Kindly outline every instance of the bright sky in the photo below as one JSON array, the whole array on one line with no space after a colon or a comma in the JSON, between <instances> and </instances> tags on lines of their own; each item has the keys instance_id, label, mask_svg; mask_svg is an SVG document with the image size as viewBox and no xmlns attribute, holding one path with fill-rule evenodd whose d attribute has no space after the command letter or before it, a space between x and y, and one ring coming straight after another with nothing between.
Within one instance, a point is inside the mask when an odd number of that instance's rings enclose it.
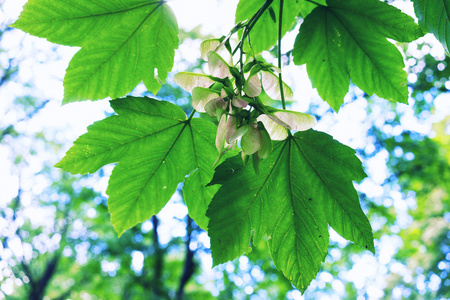
<instances>
[{"instance_id":1,"label":"bright sky","mask_svg":"<svg viewBox=\"0 0 450 300\"><path fill-rule=\"evenodd\" d=\"M38 132L44 130L50 139L55 138L64 130L64 136L60 137L63 142L73 141L81 134L86 131L86 127L94 121L104 118L104 110L110 111L107 101L89 101L61 106L60 101L63 95L62 79L66 68L72 56L78 49L59 46L55 52L59 59L50 59L50 63L41 64L40 61L46 61L54 46L43 39L35 38L18 31L7 33L0 42L1 48L8 49L18 58L23 59L20 69L17 83L11 82L8 88L3 88L0 97L0 116L4 115L7 108L17 96L27 92L20 90L23 83L30 82L36 86L34 93L41 98L57 100L52 102L30 122L23 122L17 125L19 130L26 130L30 132ZM180 26L187 31L202 23L202 33L220 36L227 33L234 25L234 10L238 0L177 0L169 2L176 15ZM366 102L362 100L354 102L351 107L344 107L337 116L332 116L333 119L318 125L316 129L327 131L339 140L355 147L365 142L365 128L357 127L366 116ZM354 268L347 275L359 287L369 282L375 285L372 290L373 299L381 298L375 283L383 281L383 277L386 273L385 261L378 261L373 255L366 254L356 259ZM9 149L0 146L0 210L17 194L17 177L11 175L10 171L11 163ZM303 82L295 85L296 94L301 101L293 107L302 111L307 109L311 98L318 96L312 88L302 67L292 66L293 70L287 68L284 78L287 83ZM365 183L367 189L376 193L377 188L387 172L384 168L386 157L381 156L370 163L374 182ZM10 24L18 17L25 0L0 0ZM178 232L168 224L173 216L173 211L167 208L162 211L166 223L162 228L161 237L173 235L181 236L185 232ZM399 245L397 240L378 241L384 245L379 256L389 260ZM437 103L440 113L435 119L441 119L450 113L450 101L447 96L441 96ZM404 126L420 132L428 132L431 128L429 124L417 124L412 116L404 119ZM190 57L195 60L199 55L199 50L181 46L180 49L183 53L183 59ZM7 118L0 120L0 125L10 123L18 116L7 114ZM282 42L287 46L292 44L296 33L292 33ZM133 257L137 269L141 260L140 253L135 253ZM295 292L290 295L291 299L303 299ZM438 55L442 55L442 49L438 46L429 51L439 51ZM210 257L204 257L205 265L211 265ZM340 289L339 284L334 282L331 277L328 281L336 285L336 290ZM186 213L185 209L181 209L175 202L176 207L180 208L180 216ZM334 233L332 238L346 244ZM410 12L411 6L410 2L404 9ZM404 104L403 109L413 112ZM330 122L336 124L330 128ZM7 63L0 60L0 64Z\"/></svg>"}]
</instances>

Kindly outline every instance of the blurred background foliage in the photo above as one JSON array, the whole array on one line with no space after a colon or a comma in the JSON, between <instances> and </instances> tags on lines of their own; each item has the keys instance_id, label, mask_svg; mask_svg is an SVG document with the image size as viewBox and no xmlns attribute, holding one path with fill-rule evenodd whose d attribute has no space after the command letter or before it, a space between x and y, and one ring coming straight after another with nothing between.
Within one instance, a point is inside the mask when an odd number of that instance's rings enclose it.
<instances>
[{"instance_id":1,"label":"blurred background foliage","mask_svg":"<svg viewBox=\"0 0 450 300\"><path fill-rule=\"evenodd\" d=\"M8 17L0 9L0 43L0 94L3 101L0 111L0 166L3 175L0 188L11 185L15 193L2 195L0 202L0 299L282 299L450 299L450 209L450 65L450 59L435 48L439 46L425 38L409 45L398 45L405 50L411 96L409 106L394 104L376 97L369 97L355 87L351 87L344 106L337 116L317 95L312 97L308 112L317 116L320 129L332 134L341 141L355 148L367 170L368 178L356 184L361 196L361 203L373 226L377 252L375 256L331 233L329 253L321 271L303 296L274 268L266 243L262 242L248 255L212 269L208 236L188 216L179 191L159 215L128 231L119 240L110 223L104 187L111 169L106 168L91 176L74 176L52 167L70 145L63 128L54 130L37 125L42 114L52 103L59 105L60 99L52 99L37 91L36 81L19 74L33 64L47 65L61 62L61 54L55 45L36 49L33 59L19 53L26 44L25 37L11 47L11 37L18 33L7 27ZM185 47L197 47L204 37L199 28L179 34L182 41L177 62L182 70L202 71L202 59L187 59L183 55ZM191 109L189 94L174 85L170 78L155 97L176 103L188 113ZM291 73L290 57L288 52L284 58ZM137 95L147 94L138 87L133 93ZM263 56L270 61L270 52Z\"/></svg>"}]
</instances>

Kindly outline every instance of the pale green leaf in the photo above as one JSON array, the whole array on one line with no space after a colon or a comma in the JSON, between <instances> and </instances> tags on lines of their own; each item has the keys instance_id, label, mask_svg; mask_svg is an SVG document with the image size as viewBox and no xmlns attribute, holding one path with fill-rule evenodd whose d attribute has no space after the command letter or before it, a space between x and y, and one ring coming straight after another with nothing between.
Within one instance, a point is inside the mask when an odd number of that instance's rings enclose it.
<instances>
[{"instance_id":1,"label":"pale green leaf","mask_svg":"<svg viewBox=\"0 0 450 300\"><path fill-rule=\"evenodd\" d=\"M302 153L304 163L309 165L311 172L315 176L307 176L306 180L311 191L310 195L311 201L319 200L323 201L324 209L327 214L327 220L331 227L343 237L365 249L375 252L372 231L369 221L362 211L356 190L355 190L351 181L354 180L359 181L366 177L366 175L362 168L360 160L355 155L355 151L349 147L343 145L334 140L331 136L317 131L309 130L308 131L298 132L294 135L295 148ZM314 190L313 186L320 186L319 190Z\"/></svg>"},{"instance_id":2,"label":"pale green leaf","mask_svg":"<svg viewBox=\"0 0 450 300\"><path fill-rule=\"evenodd\" d=\"M201 87L206 88L212 85L214 82L208 75L186 72L180 72L175 75L173 79L175 83L188 92L191 93L195 87Z\"/></svg>"},{"instance_id":3,"label":"pale green leaf","mask_svg":"<svg viewBox=\"0 0 450 300\"><path fill-rule=\"evenodd\" d=\"M263 114L259 116L258 117L257 121L261 121L268 132L272 140L282 140L286 139L288 135L287 130L287 124L286 124L280 120L278 120L270 115Z\"/></svg>"},{"instance_id":4,"label":"pale green leaf","mask_svg":"<svg viewBox=\"0 0 450 300\"><path fill-rule=\"evenodd\" d=\"M303 131L310 129L316 125L316 120L313 116L303 113L294 111L284 110L279 110L267 115L263 114L258 117L258 121L261 121L268 132L272 140L284 140L288 135L286 129L290 130Z\"/></svg>"},{"instance_id":5,"label":"pale green leaf","mask_svg":"<svg viewBox=\"0 0 450 300\"><path fill-rule=\"evenodd\" d=\"M255 97L259 96L262 90L261 83L261 81L258 73L254 73L256 74L250 74L245 83L243 87L243 90L247 96L251 97Z\"/></svg>"},{"instance_id":6,"label":"pale green leaf","mask_svg":"<svg viewBox=\"0 0 450 300\"><path fill-rule=\"evenodd\" d=\"M259 177L256 175L253 168L248 164L246 168L243 168L240 155L228 159L216 169L214 176L213 184L224 184L215 195L207 211L207 215L210 219L208 233L211 239L211 247L213 264L217 265L234 259L245 253L251 252L252 236L255 241L260 239L266 234L267 218L262 215L268 211L265 207L269 201L270 192L273 188L274 181L278 176L279 169L274 170L266 164L276 165L274 161L269 159L261 161Z\"/></svg>"},{"instance_id":7,"label":"pale green leaf","mask_svg":"<svg viewBox=\"0 0 450 300\"><path fill-rule=\"evenodd\" d=\"M260 130L254 126L248 124L246 132L243 135L241 139L241 148L243 152L247 155L251 155L258 151L260 149L262 141L262 136Z\"/></svg>"},{"instance_id":8,"label":"pale green leaf","mask_svg":"<svg viewBox=\"0 0 450 300\"><path fill-rule=\"evenodd\" d=\"M414 0L414 6L416 14L419 20L419 24L422 29L435 35L437 39L441 42L445 49L447 53L450 53L450 0L436 0L432 1L426 0Z\"/></svg>"},{"instance_id":9,"label":"pale green leaf","mask_svg":"<svg viewBox=\"0 0 450 300\"><path fill-rule=\"evenodd\" d=\"M149 11L155 8L159 1L136 0L125 1L109 0L90 1L84 0L53 1L45 0L30 0L25 4L18 20L11 26L18 28L35 36L45 38L51 42L64 45L73 46L84 46L92 42L96 43L99 36L108 35L108 31L116 30L121 26L127 26L127 22L139 23L147 16ZM136 16L136 21L129 17Z\"/></svg>"},{"instance_id":10,"label":"pale green leaf","mask_svg":"<svg viewBox=\"0 0 450 300\"><path fill-rule=\"evenodd\" d=\"M200 87L195 87L192 91L192 107L199 112L206 112L205 109L206 104L212 100L220 97L220 92L211 89Z\"/></svg>"},{"instance_id":11,"label":"pale green leaf","mask_svg":"<svg viewBox=\"0 0 450 300\"><path fill-rule=\"evenodd\" d=\"M158 213L165 205L175 192L178 184L184 180L186 175L195 169L192 152L192 138L186 123L182 123L154 135L147 139L147 146L142 148L140 152L121 158L111 174L106 193L109 195L108 204L108 210L111 215L111 221L116 232L120 235L128 229L139 223L149 219L153 215Z\"/></svg>"},{"instance_id":12,"label":"pale green leaf","mask_svg":"<svg viewBox=\"0 0 450 300\"><path fill-rule=\"evenodd\" d=\"M230 71L229 66L227 63L218 53L210 51L208 54L208 65L211 76L212 76L220 78L227 78L225 77L231 78L232 76Z\"/></svg>"},{"instance_id":13,"label":"pale green leaf","mask_svg":"<svg viewBox=\"0 0 450 300\"><path fill-rule=\"evenodd\" d=\"M363 90L370 95L375 94L388 100L407 103L408 94L406 74L404 67L403 57L395 46L386 39L388 38L401 42L409 42L421 36L421 30L414 22L412 18L391 5L375 0L360 1L356 0L343 1L329 0L326 7L320 6L307 16L301 27L294 46L293 54L295 64L301 64L306 63L309 77L323 99L328 102L335 111L339 109L348 90L350 79Z\"/></svg>"},{"instance_id":14,"label":"pale green leaf","mask_svg":"<svg viewBox=\"0 0 450 300\"><path fill-rule=\"evenodd\" d=\"M299 112L286 110L280 110L272 114L287 125L289 130L304 131L310 129L315 126L317 122L315 118L311 115Z\"/></svg>"},{"instance_id":15,"label":"pale green leaf","mask_svg":"<svg viewBox=\"0 0 450 300\"><path fill-rule=\"evenodd\" d=\"M201 56L203 60L208 61L208 54L211 50L212 51L216 52L221 44L220 40L218 39L206 39L208 40L204 40L200 45L200 48Z\"/></svg>"},{"instance_id":16,"label":"pale green leaf","mask_svg":"<svg viewBox=\"0 0 450 300\"><path fill-rule=\"evenodd\" d=\"M274 73L267 71L262 71L261 74L261 80L264 90L268 96L274 100L280 100L282 99L281 94L281 90L279 82L279 78ZM286 84L287 83L282 82L284 95L285 100L293 100L294 96L292 89Z\"/></svg>"}]
</instances>

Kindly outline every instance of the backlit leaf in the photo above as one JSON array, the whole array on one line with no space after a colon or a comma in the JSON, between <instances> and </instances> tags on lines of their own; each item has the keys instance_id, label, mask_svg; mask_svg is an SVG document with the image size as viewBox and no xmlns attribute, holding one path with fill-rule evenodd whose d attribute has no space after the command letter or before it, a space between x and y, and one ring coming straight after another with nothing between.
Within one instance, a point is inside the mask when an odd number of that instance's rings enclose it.
<instances>
[{"instance_id":1,"label":"backlit leaf","mask_svg":"<svg viewBox=\"0 0 450 300\"><path fill-rule=\"evenodd\" d=\"M410 42L421 36L421 30L414 22L412 18L390 5L377 0L369 0L365 1L353 0L345 1L329 0L326 7L322 6L318 7L306 17L295 43L293 53L295 63L300 65L306 63L309 76L313 84L317 88L319 95L337 112L348 90L350 79L363 90L370 95L375 94L388 100L406 103L408 96L406 73L402 55L393 44L385 39L389 38L401 42Z\"/></svg>"},{"instance_id":2,"label":"backlit leaf","mask_svg":"<svg viewBox=\"0 0 450 300\"><path fill-rule=\"evenodd\" d=\"M57 166L73 173L85 174L94 172L106 164L118 162L112 173L107 190L109 196L108 205L113 226L119 235L129 228L159 212L175 192L178 184L184 181L186 176L190 175L186 183L186 202L194 220L205 229L207 222L205 214L208 205L217 187L205 187L213 176L211 168L216 158L214 149L215 125L202 119L187 120L183 110L171 103L145 98L128 98L111 101L111 105L118 114L95 123L88 128L88 132L80 137ZM191 195L194 191L198 195Z\"/></svg>"},{"instance_id":3,"label":"backlit leaf","mask_svg":"<svg viewBox=\"0 0 450 300\"><path fill-rule=\"evenodd\" d=\"M318 272L327 252L328 242L328 223L345 238L369 250L374 251L371 227L360 206L357 194L352 184L352 180L361 180L365 175L361 167L361 163L352 149L339 143L326 134L312 130L298 132L281 142L274 143L272 155L260 162L258 175L249 163L244 167L239 157L228 159L217 168L212 183L222 185L210 204L207 214L210 218L209 231L213 261L215 265L231 260L249 251L265 234L269 239L270 251L276 267L300 290L304 291Z\"/></svg>"},{"instance_id":4,"label":"backlit leaf","mask_svg":"<svg viewBox=\"0 0 450 300\"><path fill-rule=\"evenodd\" d=\"M156 93L172 68L175 49L178 45L178 29L176 20L170 8L163 1L131 0L127 1L107 0L90 1L86 0L50 1L44 0L29 0L25 6L20 18L13 26L40 37L46 38L52 42L72 46L81 46L82 48L73 58L69 65L64 81L64 103L88 99L93 100L102 99L107 97L116 98L126 94L142 81L151 92Z\"/></svg>"}]
</instances>

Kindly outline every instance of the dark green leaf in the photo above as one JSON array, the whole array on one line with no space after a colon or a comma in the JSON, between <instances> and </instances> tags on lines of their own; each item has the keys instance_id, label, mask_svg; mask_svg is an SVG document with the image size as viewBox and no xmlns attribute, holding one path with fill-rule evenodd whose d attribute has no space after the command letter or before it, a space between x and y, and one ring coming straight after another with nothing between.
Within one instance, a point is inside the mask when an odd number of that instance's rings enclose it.
<instances>
[{"instance_id":1,"label":"dark green leaf","mask_svg":"<svg viewBox=\"0 0 450 300\"><path fill-rule=\"evenodd\" d=\"M223 184L210 204L207 214L210 218L209 229L213 259L215 265L228 261L251 251L251 245L258 242L264 235L269 237L270 250L275 264L294 285L302 291L306 289L312 279L314 279L327 252L328 242L328 223L344 237L356 243L365 249L374 250L371 227L360 207L357 195L351 180L360 180L365 176L359 160L352 149L339 143L326 134L311 130L303 132L298 132L284 141L275 143L272 154L269 158L260 161L259 174L255 174L252 164L242 165L237 158L230 158L217 168L213 183Z\"/></svg>"}]
</instances>

